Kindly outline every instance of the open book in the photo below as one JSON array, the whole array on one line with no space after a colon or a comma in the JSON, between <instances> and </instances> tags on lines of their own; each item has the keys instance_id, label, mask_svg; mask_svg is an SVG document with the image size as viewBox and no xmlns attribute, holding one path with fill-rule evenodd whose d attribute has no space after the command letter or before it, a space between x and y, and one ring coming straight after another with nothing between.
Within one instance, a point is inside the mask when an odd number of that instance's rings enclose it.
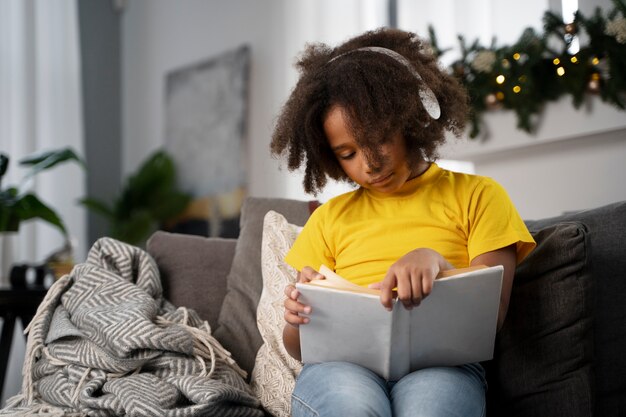
<instances>
[{"instance_id":1,"label":"open book","mask_svg":"<svg viewBox=\"0 0 626 417\"><path fill-rule=\"evenodd\" d=\"M421 368L436 366L451 366L491 359L493 354L503 273L503 266L471 268L449 271L435 281L431 294L423 300L419 306L409 310L395 299L392 311L386 310L380 302L379 291L362 287L347 281L322 264L319 271L326 279L296 284L302 302L312 307L309 324L299 326L302 358L303 363L313 363L333 361L348 361L369 368L387 380L397 380L408 373Z\"/></svg>"}]
</instances>

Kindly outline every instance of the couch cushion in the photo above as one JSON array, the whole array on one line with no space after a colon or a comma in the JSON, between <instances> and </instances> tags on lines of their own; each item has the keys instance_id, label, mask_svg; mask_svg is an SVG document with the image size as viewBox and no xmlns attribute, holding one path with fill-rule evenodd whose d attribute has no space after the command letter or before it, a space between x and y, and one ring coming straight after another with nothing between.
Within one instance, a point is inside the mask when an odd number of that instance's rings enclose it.
<instances>
[{"instance_id":1,"label":"couch cushion","mask_svg":"<svg viewBox=\"0 0 626 417\"><path fill-rule=\"evenodd\" d=\"M576 222L564 222L538 229L530 227L537 244L536 248L517 269L506 321L497 338L494 359L486 364L489 386L490 416L593 416L592 332L593 292L593 281L588 264L590 254L589 241L586 225Z\"/></svg>"},{"instance_id":2,"label":"couch cushion","mask_svg":"<svg viewBox=\"0 0 626 417\"><path fill-rule=\"evenodd\" d=\"M165 296L174 305L187 307L195 310L202 319L206 320L214 331L217 327L217 321L226 291L226 276L230 268L236 242L236 239L208 238L198 236L156 231L147 242L147 251L155 260L159 268Z\"/></svg>"},{"instance_id":3,"label":"couch cushion","mask_svg":"<svg viewBox=\"0 0 626 417\"><path fill-rule=\"evenodd\" d=\"M265 217L263 228L262 249L262 262L263 288L257 310L257 324L264 343L260 347L257 353L251 381L252 388L266 410L276 417L289 417L291 412L291 394L295 385L296 378L302 368L302 364L288 354L283 344L282 331L285 324L284 315L284 289L289 284L295 284L298 271L284 262L284 258L302 228L286 222L285 216L270 210Z\"/></svg>"},{"instance_id":4,"label":"couch cushion","mask_svg":"<svg viewBox=\"0 0 626 417\"><path fill-rule=\"evenodd\" d=\"M597 208L564 215L553 218L527 222L530 228L536 229L564 221L575 221L583 223L587 228L591 246L591 270L594 278L595 294L595 308L593 324L595 391L595 416L614 417L626 415L626 356L624 352L626 348L626 309L623 304L626 299L626 200Z\"/></svg>"},{"instance_id":5,"label":"couch cushion","mask_svg":"<svg viewBox=\"0 0 626 417\"><path fill-rule=\"evenodd\" d=\"M309 216L311 203L286 199L249 197L243 203L240 222L241 230L236 246L231 269L227 278L227 291L219 317L217 330L215 336L225 348L229 350L241 368L247 371L249 376L254 366L256 354L262 343L262 339L257 328L256 319L256 311L262 288L261 253L261 244L263 220L265 215L268 211L273 210L283 214L290 223L303 226Z\"/></svg>"}]
</instances>

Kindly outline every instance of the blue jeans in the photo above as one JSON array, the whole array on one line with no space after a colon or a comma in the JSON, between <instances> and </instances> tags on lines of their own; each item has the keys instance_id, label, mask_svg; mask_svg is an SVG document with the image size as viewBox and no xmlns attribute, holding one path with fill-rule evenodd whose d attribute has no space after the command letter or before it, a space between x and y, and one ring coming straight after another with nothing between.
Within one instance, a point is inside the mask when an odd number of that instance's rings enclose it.
<instances>
[{"instance_id":1,"label":"blue jeans","mask_svg":"<svg viewBox=\"0 0 626 417\"><path fill-rule=\"evenodd\" d=\"M413 372L395 382L388 382L366 368L346 362L330 362L318 364L306 364L297 379L292 398L292 417L308 417L313 416L330 417L334 416L343 417L355 416L362 417L372 416L383 417L414 417L421 416L438 417L442 416L453 417L485 416L485 398L486 384L484 370L480 364L471 364L455 367L441 367L429 368Z\"/></svg>"}]
</instances>

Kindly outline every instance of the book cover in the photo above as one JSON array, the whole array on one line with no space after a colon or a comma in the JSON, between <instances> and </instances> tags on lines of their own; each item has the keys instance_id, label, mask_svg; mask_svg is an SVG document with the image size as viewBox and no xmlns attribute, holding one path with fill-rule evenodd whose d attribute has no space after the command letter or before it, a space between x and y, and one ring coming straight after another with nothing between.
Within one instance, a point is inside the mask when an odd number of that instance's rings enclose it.
<instances>
[{"instance_id":1,"label":"book cover","mask_svg":"<svg viewBox=\"0 0 626 417\"><path fill-rule=\"evenodd\" d=\"M387 380L397 380L408 373L421 368L436 366L451 366L491 359L493 355L503 271L503 266L472 268L449 271L435 281L431 294L423 300L419 306L409 310L395 300L392 311L386 310L380 302L379 291L358 286L340 277L324 265L319 270L327 279L295 284L301 295L300 301L312 307L309 324L299 326L302 360L305 364L332 361L348 361L367 367Z\"/></svg>"}]
</instances>

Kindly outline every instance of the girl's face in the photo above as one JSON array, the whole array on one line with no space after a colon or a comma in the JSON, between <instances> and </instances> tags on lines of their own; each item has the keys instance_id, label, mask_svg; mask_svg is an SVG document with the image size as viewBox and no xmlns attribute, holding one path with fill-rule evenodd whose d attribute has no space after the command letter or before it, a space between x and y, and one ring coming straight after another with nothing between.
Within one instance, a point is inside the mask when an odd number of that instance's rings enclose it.
<instances>
[{"instance_id":1,"label":"girl's face","mask_svg":"<svg viewBox=\"0 0 626 417\"><path fill-rule=\"evenodd\" d=\"M349 178L363 188L391 194L397 191L409 180L414 178L429 166L422 160L414 173L409 167L403 137L399 133L388 143L381 147L382 161L379 166L371 166L367 159L366 155L357 143L349 129L341 107L335 106L329 112L324 122L323 127L330 146L343 170Z\"/></svg>"}]
</instances>

